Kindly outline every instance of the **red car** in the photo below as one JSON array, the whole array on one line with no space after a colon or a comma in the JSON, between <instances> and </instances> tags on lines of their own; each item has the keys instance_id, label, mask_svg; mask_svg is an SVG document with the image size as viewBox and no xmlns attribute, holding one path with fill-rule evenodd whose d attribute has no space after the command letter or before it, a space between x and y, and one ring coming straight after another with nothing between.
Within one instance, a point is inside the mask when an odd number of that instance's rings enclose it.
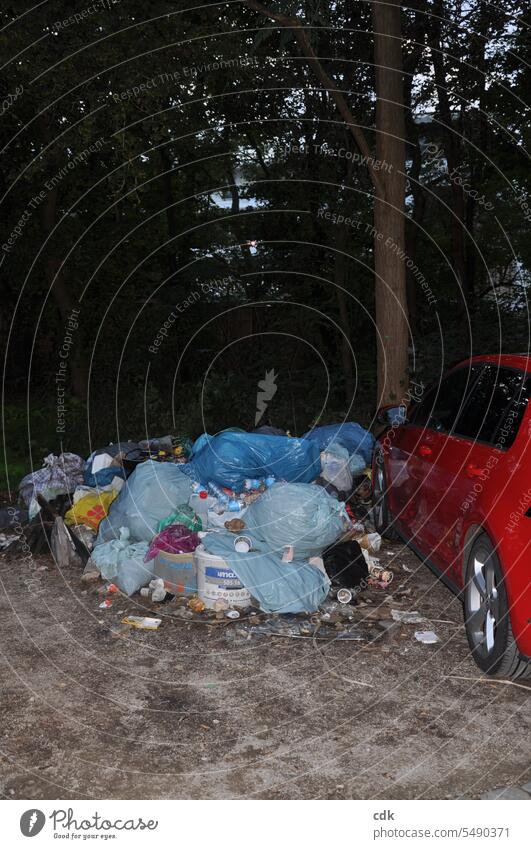
<instances>
[{"instance_id":1,"label":"red car","mask_svg":"<svg viewBox=\"0 0 531 849\"><path fill-rule=\"evenodd\" d=\"M531 357L524 355L475 356L451 368L437 384L426 390L417 384L415 390L416 400L407 406L381 409L377 419L387 427L377 439L373 465L374 518L377 530L390 538L402 538L450 588L463 599L466 633L472 654L481 670L496 677L531 677L531 403Z\"/></svg>"}]
</instances>

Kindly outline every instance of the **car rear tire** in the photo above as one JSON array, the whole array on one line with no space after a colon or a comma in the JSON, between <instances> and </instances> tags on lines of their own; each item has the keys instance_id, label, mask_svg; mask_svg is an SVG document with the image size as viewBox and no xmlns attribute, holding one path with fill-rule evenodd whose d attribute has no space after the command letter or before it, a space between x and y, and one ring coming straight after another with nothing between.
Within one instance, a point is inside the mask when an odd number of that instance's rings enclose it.
<instances>
[{"instance_id":1,"label":"car rear tire","mask_svg":"<svg viewBox=\"0 0 531 849\"><path fill-rule=\"evenodd\" d=\"M375 455L373 466L373 521L377 532L382 536L392 541L398 540L399 536L393 526L392 518L389 510L387 492L387 480L385 470L383 453L380 450Z\"/></svg>"},{"instance_id":2,"label":"car rear tire","mask_svg":"<svg viewBox=\"0 0 531 849\"><path fill-rule=\"evenodd\" d=\"M488 675L499 678L531 678L531 664L521 659L514 638L511 626L508 600L501 566L494 547L486 533L481 533L472 544L467 562L465 575L464 610L466 634L473 658L481 670Z\"/></svg>"}]
</instances>

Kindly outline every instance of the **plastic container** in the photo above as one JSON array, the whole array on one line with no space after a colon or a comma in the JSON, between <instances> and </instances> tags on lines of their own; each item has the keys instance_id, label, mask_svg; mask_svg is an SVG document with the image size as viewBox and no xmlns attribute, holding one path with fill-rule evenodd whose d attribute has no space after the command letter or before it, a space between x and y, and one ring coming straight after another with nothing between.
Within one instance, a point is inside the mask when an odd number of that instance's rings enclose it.
<instances>
[{"instance_id":1,"label":"plastic container","mask_svg":"<svg viewBox=\"0 0 531 849\"><path fill-rule=\"evenodd\" d=\"M165 589L171 593L181 595L193 595L197 594L197 583L196 566L194 553L176 554L160 551L152 562L153 566L153 573L155 576L163 579Z\"/></svg>"},{"instance_id":2,"label":"plastic container","mask_svg":"<svg viewBox=\"0 0 531 849\"><path fill-rule=\"evenodd\" d=\"M234 548L236 552L243 553L248 553L252 546L252 541L250 537L246 536L239 536L234 539Z\"/></svg>"},{"instance_id":3,"label":"plastic container","mask_svg":"<svg viewBox=\"0 0 531 849\"><path fill-rule=\"evenodd\" d=\"M214 609L216 601L223 599L231 607L244 608L249 606L251 602L251 596L249 592L242 584L231 568L221 557L207 553L202 544L195 550L197 577L198 595L208 608Z\"/></svg>"},{"instance_id":4,"label":"plastic container","mask_svg":"<svg viewBox=\"0 0 531 849\"><path fill-rule=\"evenodd\" d=\"M188 503L189 506L201 520L203 530L207 528L208 522L208 510L214 510L217 505L217 498L210 495L203 488L190 496Z\"/></svg>"}]
</instances>

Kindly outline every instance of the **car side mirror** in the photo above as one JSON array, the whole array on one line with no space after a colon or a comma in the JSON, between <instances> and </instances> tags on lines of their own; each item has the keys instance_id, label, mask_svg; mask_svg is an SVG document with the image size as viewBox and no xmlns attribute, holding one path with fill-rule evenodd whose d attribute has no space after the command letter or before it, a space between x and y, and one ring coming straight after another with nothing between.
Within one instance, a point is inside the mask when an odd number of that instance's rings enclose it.
<instances>
[{"instance_id":1,"label":"car side mirror","mask_svg":"<svg viewBox=\"0 0 531 849\"><path fill-rule=\"evenodd\" d=\"M403 405L396 406L392 405L388 405L379 409L376 418L377 423L387 426L397 427L406 423L407 421L407 408Z\"/></svg>"}]
</instances>

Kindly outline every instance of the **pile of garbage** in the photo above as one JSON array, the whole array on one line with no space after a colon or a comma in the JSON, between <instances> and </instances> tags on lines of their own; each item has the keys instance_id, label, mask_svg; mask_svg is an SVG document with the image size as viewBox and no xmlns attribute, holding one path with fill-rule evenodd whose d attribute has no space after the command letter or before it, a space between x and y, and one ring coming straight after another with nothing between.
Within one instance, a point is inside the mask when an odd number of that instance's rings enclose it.
<instances>
[{"instance_id":1,"label":"pile of garbage","mask_svg":"<svg viewBox=\"0 0 531 849\"><path fill-rule=\"evenodd\" d=\"M365 588L388 586L394 577L390 571L380 568L376 556L382 541L371 525L370 466L374 442L372 435L354 422L315 428L299 439L276 432L225 431L215 436L203 434L193 443L188 437L170 436L144 442L122 442L92 452L86 461L72 453L46 457L43 468L24 477L19 488L21 506L8 529L26 537L35 528L44 533L59 569L81 568L83 581L102 579L114 590L129 596L139 593L146 602L170 604L181 619L191 619L198 615L237 620L257 612L284 617L322 613L327 603L338 606L348 619L347 608ZM134 627L158 627L149 616L149 624L127 623Z\"/></svg>"}]
</instances>

